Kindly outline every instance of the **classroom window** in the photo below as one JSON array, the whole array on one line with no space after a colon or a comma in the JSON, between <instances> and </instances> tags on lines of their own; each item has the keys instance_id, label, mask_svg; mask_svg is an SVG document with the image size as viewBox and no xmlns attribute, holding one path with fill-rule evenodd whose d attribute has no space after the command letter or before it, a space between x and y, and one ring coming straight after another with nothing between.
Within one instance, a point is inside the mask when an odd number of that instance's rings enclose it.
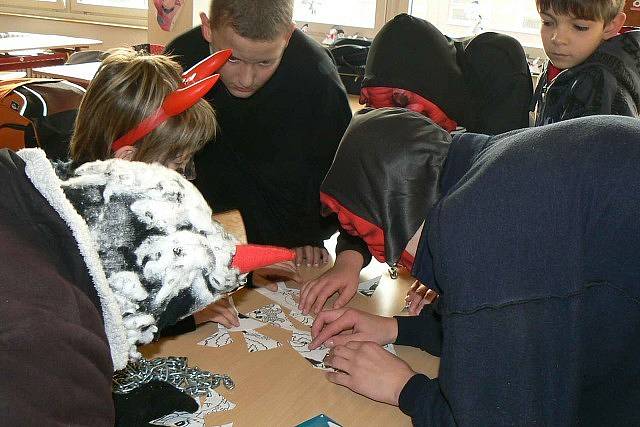
<instances>
[{"instance_id":1,"label":"classroom window","mask_svg":"<svg viewBox=\"0 0 640 427\"><path fill-rule=\"evenodd\" d=\"M126 23L121 21L134 21L138 25L146 23L147 13L147 0L4 0L0 8L0 12L18 13L43 17L78 19L88 21Z\"/></svg>"},{"instance_id":2,"label":"classroom window","mask_svg":"<svg viewBox=\"0 0 640 427\"><path fill-rule=\"evenodd\" d=\"M517 38L526 45L539 46L539 38L540 18L533 0L444 0L435 2L426 0L414 0L409 3L409 13L413 15L430 21L446 34L455 37L460 37L474 34L484 31L493 31L507 33Z\"/></svg>"}]
</instances>

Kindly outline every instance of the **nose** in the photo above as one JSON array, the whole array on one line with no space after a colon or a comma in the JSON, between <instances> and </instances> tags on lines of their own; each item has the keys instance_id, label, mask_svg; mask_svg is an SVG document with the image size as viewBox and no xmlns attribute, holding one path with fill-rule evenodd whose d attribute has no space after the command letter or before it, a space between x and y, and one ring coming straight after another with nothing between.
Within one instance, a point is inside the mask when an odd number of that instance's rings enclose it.
<instances>
[{"instance_id":1,"label":"nose","mask_svg":"<svg viewBox=\"0 0 640 427\"><path fill-rule=\"evenodd\" d=\"M252 64L243 64L240 71L238 83L245 88L251 88L253 84L255 79L255 75Z\"/></svg>"},{"instance_id":2,"label":"nose","mask_svg":"<svg viewBox=\"0 0 640 427\"><path fill-rule=\"evenodd\" d=\"M567 40L566 36L566 32L564 31L560 28L556 28L552 35L551 39L554 43L559 45L564 44L566 44Z\"/></svg>"}]
</instances>

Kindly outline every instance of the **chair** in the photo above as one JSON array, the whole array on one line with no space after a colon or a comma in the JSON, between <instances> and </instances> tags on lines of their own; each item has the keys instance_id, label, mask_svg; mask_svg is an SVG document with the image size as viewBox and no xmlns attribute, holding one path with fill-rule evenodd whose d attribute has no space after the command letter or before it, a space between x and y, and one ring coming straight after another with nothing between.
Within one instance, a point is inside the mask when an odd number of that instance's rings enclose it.
<instances>
[{"instance_id":1,"label":"chair","mask_svg":"<svg viewBox=\"0 0 640 427\"><path fill-rule=\"evenodd\" d=\"M94 62L100 62L103 60L106 53L100 50L85 50L72 53L69 57L65 63L65 65L81 64L85 63Z\"/></svg>"}]
</instances>

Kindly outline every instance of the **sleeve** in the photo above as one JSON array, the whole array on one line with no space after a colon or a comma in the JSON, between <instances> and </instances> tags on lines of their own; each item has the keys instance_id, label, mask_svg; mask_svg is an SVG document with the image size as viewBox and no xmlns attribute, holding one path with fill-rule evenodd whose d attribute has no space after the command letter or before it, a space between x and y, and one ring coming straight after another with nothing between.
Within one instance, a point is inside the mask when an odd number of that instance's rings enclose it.
<instances>
[{"instance_id":1,"label":"sleeve","mask_svg":"<svg viewBox=\"0 0 640 427\"><path fill-rule=\"evenodd\" d=\"M560 120L565 120L592 115L600 115L615 114L612 110L616 93L619 90L617 81L613 75L602 67L596 66L585 68L571 85L569 91L566 101L561 113Z\"/></svg>"},{"instance_id":2,"label":"sleeve","mask_svg":"<svg viewBox=\"0 0 640 427\"><path fill-rule=\"evenodd\" d=\"M451 409L441 392L438 379L430 379L422 374L416 374L406 383L399 396L399 407L401 411L412 418L413 425L417 427L426 426L441 426L443 427L456 425Z\"/></svg>"},{"instance_id":3,"label":"sleeve","mask_svg":"<svg viewBox=\"0 0 640 427\"><path fill-rule=\"evenodd\" d=\"M336 256L340 253L349 250L353 250L359 253L363 256L363 263L362 268L368 265L372 257L365 242L359 237L351 235L343 230L344 229L339 228L339 234L337 238L336 247Z\"/></svg>"},{"instance_id":4,"label":"sleeve","mask_svg":"<svg viewBox=\"0 0 640 427\"><path fill-rule=\"evenodd\" d=\"M313 148L309 153L309 163L315 172L313 191L314 192L309 209L309 221L317 224L312 227L317 229L311 232L309 244L322 245L322 241L337 230L337 221L328 222L322 219L320 212L319 191L320 186L332 162L339 144L352 116L346 93L338 77L334 66L328 58L320 64L323 83L317 85L315 92L311 123L314 125L306 132L309 136L308 146ZM322 69L322 67L333 67L329 70Z\"/></svg>"},{"instance_id":5,"label":"sleeve","mask_svg":"<svg viewBox=\"0 0 640 427\"><path fill-rule=\"evenodd\" d=\"M426 305L418 316L394 316L398 323L398 335L395 344L401 345L405 345L419 348L435 356L440 356L442 348L442 329L441 318L435 310L434 304Z\"/></svg>"},{"instance_id":6,"label":"sleeve","mask_svg":"<svg viewBox=\"0 0 640 427\"><path fill-rule=\"evenodd\" d=\"M196 325L195 320L193 314L179 321L175 324L164 328L160 331L160 337L174 336L193 331L196 329Z\"/></svg>"}]
</instances>

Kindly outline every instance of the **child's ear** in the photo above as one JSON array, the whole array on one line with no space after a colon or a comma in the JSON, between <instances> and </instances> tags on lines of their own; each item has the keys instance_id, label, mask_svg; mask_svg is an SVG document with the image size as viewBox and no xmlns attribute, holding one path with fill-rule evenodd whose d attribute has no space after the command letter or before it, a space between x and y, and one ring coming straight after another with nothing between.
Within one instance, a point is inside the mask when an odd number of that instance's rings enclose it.
<instances>
[{"instance_id":1,"label":"child's ear","mask_svg":"<svg viewBox=\"0 0 640 427\"><path fill-rule=\"evenodd\" d=\"M202 25L201 29L203 37L210 45L211 42L211 32L210 21L206 13L202 12L199 14L201 21Z\"/></svg>"},{"instance_id":2,"label":"child's ear","mask_svg":"<svg viewBox=\"0 0 640 427\"><path fill-rule=\"evenodd\" d=\"M125 160L132 161L137 151L137 148L133 146L126 146L119 149L114 153L113 157Z\"/></svg>"},{"instance_id":3,"label":"child's ear","mask_svg":"<svg viewBox=\"0 0 640 427\"><path fill-rule=\"evenodd\" d=\"M619 12L610 23L606 25L604 29L603 40L607 40L617 35L624 24L626 20L626 14L622 12Z\"/></svg>"}]
</instances>

